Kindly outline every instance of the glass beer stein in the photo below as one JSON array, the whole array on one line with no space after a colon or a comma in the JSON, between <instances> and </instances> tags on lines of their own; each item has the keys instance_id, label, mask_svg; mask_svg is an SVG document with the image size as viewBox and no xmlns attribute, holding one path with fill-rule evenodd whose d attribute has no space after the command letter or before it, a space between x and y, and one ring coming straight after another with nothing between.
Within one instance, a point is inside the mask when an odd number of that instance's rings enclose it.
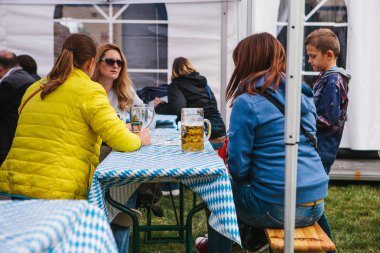
<instances>
[{"instance_id":1,"label":"glass beer stein","mask_svg":"<svg viewBox=\"0 0 380 253\"><path fill-rule=\"evenodd\" d=\"M153 107L148 107L148 106L144 104L142 105L136 105L132 107L130 113L131 119L131 123L132 131L136 133L140 132L141 130L149 127L153 121L154 120L155 112Z\"/></svg>"},{"instance_id":2,"label":"glass beer stein","mask_svg":"<svg viewBox=\"0 0 380 253\"><path fill-rule=\"evenodd\" d=\"M183 108L181 112L181 147L182 151L187 152L196 152L204 150L204 141L209 139L211 134L211 124L209 120L204 118L204 113L203 108ZM206 138L204 132L205 130L205 124L207 125L206 129L208 129Z\"/></svg>"}]
</instances>

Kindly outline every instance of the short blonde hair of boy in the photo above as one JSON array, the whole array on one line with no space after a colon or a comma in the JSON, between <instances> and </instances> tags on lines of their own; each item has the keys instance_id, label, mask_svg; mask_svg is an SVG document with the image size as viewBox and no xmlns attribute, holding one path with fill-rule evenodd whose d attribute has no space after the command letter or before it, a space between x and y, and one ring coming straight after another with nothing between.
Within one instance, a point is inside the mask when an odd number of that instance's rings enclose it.
<instances>
[{"instance_id":1,"label":"short blonde hair of boy","mask_svg":"<svg viewBox=\"0 0 380 253\"><path fill-rule=\"evenodd\" d=\"M340 51L340 44L338 38L335 33L331 30L326 28L322 28L315 30L308 35L305 40L304 45L306 46L310 45L321 51L321 52L325 54L329 50L333 51L335 57L336 59L339 55Z\"/></svg>"}]
</instances>

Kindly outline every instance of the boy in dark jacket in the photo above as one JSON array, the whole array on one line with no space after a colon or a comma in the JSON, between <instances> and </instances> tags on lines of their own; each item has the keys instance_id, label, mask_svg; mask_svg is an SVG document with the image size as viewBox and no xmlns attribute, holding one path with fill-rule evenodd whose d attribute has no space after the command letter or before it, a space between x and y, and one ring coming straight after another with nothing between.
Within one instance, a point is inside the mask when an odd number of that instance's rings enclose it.
<instances>
[{"instance_id":1,"label":"boy in dark jacket","mask_svg":"<svg viewBox=\"0 0 380 253\"><path fill-rule=\"evenodd\" d=\"M336 64L340 51L340 45L337 36L329 29L317 29L308 35L305 40L305 44L308 57L308 63L312 66L313 70L321 72L313 85L314 98L317 114L317 147L326 173L329 174L331 167L335 160L343 132L344 126L346 119L346 114L348 103L348 84L351 76L342 68L338 68ZM324 212L318 223L330 238L332 238L330 228Z\"/></svg>"},{"instance_id":2,"label":"boy in dark jacket","mask_svg":"<svg viewBox=\"0 0 380 253\"><path fill-rule=\"evenodd\" d=\"M309 34L305 40L305 44L309 63L312 67L314 71L319 71L321 72L313 85L314 99L317 111L317 138L318 150L327 174L329 174L331 166L335 160L343 132L344 126L346 119L346 114L348 103L348 84L351 76L342 68L338 68L336 65L337 58L340 52L340 45L337 37L330 29L318 29Z\"/></svg>"}]
</instances>

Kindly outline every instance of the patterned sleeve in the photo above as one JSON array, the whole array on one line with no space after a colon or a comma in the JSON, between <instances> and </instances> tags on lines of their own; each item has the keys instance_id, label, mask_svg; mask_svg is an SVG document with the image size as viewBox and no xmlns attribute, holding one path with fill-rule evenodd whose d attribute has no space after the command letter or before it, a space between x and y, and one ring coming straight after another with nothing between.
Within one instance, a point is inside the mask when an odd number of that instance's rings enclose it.
<instances>
[{"instance_id":1,"label":"patterned sleeve","mask_svg":"<svg viewBox=\"0 0 380 253\"><path fill-rule=\"evenodd\" d=\"M341 112L340 103L340 91L338 86L333 82L328 82L324 87L323 91L319 98L317 105L316 103L318 119L317 120L317 125L319 129L330 129L334 127L339 121L340 116Z\"/></svg>"}]
</instances>

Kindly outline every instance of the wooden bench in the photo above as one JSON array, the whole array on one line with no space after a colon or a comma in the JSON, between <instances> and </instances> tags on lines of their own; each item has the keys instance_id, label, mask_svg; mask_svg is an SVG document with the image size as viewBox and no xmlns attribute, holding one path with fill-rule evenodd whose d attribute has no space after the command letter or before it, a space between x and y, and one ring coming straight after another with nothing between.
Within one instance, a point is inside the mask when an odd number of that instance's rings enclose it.
<instances>
[{"instance_id":1,"label":"wooden bench","mask_svg":"<svg viewBox=\"0 0 380 253\"><path fill-rule=\"evenodd\" d=\"M294 252L299 253L305 252L309 252L320 253L336 249L334 244L317 223L316 223L312 226L300 228L296 228L294 234ZM274 253L278 253L283 252L284 248L284 230L280 229L266 228L265 230L270 246Z\"/></svg>"}]
</instances>

